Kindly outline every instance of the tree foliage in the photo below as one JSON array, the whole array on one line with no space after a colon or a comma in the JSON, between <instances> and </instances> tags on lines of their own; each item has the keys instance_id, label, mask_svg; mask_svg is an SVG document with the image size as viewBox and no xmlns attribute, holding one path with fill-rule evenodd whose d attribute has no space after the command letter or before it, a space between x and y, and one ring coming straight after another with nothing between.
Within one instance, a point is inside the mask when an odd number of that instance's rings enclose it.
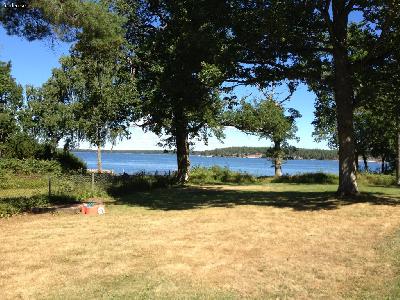
<instances>
[{"instance_id":1,"label":"tree foliage","mask_svg":"<svg viewBox=\"0 0 400 300\"><path fill-rule=\"evenodd\" d=\"M166 136L165 144L176 148L178 165L178 181L184 182L188 179L189 165L189 152L190 140L197 139L206 141L212 132L219 137L222 133L222 127L218 120L224 106L219 95L219 89L227 73L233 64L229 56L230 52L224 45L227 33L223 25L225 21L223 15L227 8L224 2L205 0L197 1L189 0L187 1L142 1L142 12L140 20L139 32L135 32L132 28L127 29L128 39L136 48L137 73L143 108L144 128L157 134ZM138 25L134 22L130 27Z\"/></svg>"},{"instance_id":2,"label":"tree foliage","mask_svg":"<svg viewBox=\"0 0 400 300\"><path fill-rule=\"evenodd\" d=\"M226 113L227 123L249 134L254 134L262 138L267 139L273 142L274 146L273 148L269 149L268 157L274 158L275 174L277 176L282 176L282 171L281 167L283 158L285 154L285 149L289 148L288 140L296 138L295 134L298 128L295 125L295 119L301 116L297 110L292 109L288 109L289 115L285 115L285 108L271 97L263 101L256 102L252 104L242 100L239 108L234 111L229 111Z\"/></svg>"},{"instance_id":3,"label":"tree foliage","mask_svg":"<svg viewBox=\"0 0 400 300\"><path fill-rule=\"evenodd\" d=\"M342 0L298 1L232 1L233 13L233 33L241 47L240 56L242 71L238 76L248 83L257 83L263 87L272 82L291 81L291 90L298 81L306 82L319 98L331 94L335 104L337 132L339 151L339 183L338 194L343 195L353 194L358 192L355 174L353 112L356 92L359 85L357 77L367 73L370 69L379 64L396 52L399 39L399 3L395 1L362 1ZM350 19L355 13L360 16L358 20Z\"/></svg>"},{"instance_id":4,"label":"tree foliage","mask_svg":"<svg viewBox=\"0 0 400 300\"><path fill-rule=\"evenodd\" d=\"M11 63L0 62L0 157L5 153L3 153L6 149L6 143L11 139L14 134L18 133L18 112L21 108L23 104L23 90L21 85L17 84L15 80L11 75Z\"/></svg>"}]
</instances>

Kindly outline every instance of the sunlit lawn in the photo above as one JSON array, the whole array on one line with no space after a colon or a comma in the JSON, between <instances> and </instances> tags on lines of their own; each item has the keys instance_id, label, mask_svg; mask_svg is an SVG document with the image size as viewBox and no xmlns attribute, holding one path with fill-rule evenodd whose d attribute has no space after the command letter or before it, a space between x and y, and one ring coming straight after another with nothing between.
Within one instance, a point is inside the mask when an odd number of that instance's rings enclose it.
<instances>
[{"instance_id":1,"label":"sunlit lawn","mask_svg":"<svg viewBox=\"0 0 400 300\"><path fill-rule=\"evenodd\" d=\"M334 196L335 185L266 184L247 186L195 186L129 194L110 202L105 216L59 215L46 214L17 216L7 219L0 219L0 299L17 298L97 299L122 298L229 298L297 298L301 299L316 298L396 298L396 289L400 248L400 190L396 188L361 186L363 194L355 199L338 201Z\"/></svg>"}]
</instances>

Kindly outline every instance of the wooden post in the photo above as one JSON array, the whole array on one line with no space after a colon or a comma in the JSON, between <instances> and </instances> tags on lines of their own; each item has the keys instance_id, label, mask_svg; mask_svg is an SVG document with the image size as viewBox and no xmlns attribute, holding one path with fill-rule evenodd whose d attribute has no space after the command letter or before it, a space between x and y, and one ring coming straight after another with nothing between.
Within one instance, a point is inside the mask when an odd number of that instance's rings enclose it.
<instances>
[{"instance_id":1,"label":"wooden post","mask_svg":"<svg viewBox=\"0 0 400 300\"><path fill-rule=\"evenodd\" d=\"M50 198L51 196L51 176L49 176L48 179L48 192Z\"/></svg>"},{"instance_id":2,"label":"wooden post","mask_svg":"<svg viewBox=\"0 0 400 300\"><path fill-rule=\"evenodd\" d=\"M92 172L91 176L92 174L91 181L91 185L92 193L94 193L94 187L95 181L94 172Z\"/></svg>"}]
</instances>

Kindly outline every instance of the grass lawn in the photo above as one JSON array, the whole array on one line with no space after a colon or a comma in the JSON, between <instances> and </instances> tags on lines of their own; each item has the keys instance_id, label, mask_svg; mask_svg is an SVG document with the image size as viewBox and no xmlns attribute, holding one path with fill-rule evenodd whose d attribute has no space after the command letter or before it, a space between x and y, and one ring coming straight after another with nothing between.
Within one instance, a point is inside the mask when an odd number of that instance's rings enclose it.
<instances>
[{"instance_id":1,"label":"grass lawn","mask_svg":"<svg viewBox=\"0 0 400 300\"><path fill-rule=\"evenodd\" d=\"M22 215L0 220L0 299L29 298L59 299L162 298L240 299L244 298L349 299L366 299L398 298L400 245L400 189L393 187L361 186L362 196L345 201L334 198L335 185L319 185L270 183L263 185L235 186L193 186L133 193L109 200L106 216L92 216L57 214Z\"/></svg>"}]
</instances>

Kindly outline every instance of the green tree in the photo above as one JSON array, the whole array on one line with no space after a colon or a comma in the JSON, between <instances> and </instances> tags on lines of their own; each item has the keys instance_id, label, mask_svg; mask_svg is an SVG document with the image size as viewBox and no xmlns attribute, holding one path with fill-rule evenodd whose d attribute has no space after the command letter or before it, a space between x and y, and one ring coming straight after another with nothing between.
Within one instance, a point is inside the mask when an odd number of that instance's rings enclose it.
<instances>
[{"instance_id":1,"label":"green tree","mask_svg":"<svg viewBox=\"0 0 400 300\"><path fill-rule=\"evenodd\" d=\"M20 129L17 122L18 112L21 108L23 104L23 90L21 85L17 84L15 80L11 75L11 63L0 62L0 157L2 156L4 151L6 148L6 144L10 139L13 135L17 134Z\"/></svg>"},{"instance_id":2,"label":"green tree","mask_svg":"<svg viewBox=\"0 0 400 300\"><path fill-rule=\"evenodd\" d=\"M54 70L52 78L40 89L29 89L30 109L26 119L29 128L42 138L51 140L53 144L57 144L61 139L65 139L67 146L83 139L98 147L98 168L101 173L101 148L108 141L115 143L118 138L128 135L129 121L134 115L133 110L137 108L137 98L132 67L129 61L129 52L124 41L122 25L122 19L112 12L111 1L89 1L69 0L65 1L27 0L18 2L18 9L12 9L4 6L1 11L0 20L9 34L17 34L25 37L29 40L56 37L66 41L75 41L70 57L61 59L62 68Z\"/></svg>"},{"instance_id":3,"label":"green tree","mask_svg":"<svg viewBox=\"0 0 400 300\"><path fill-rule=\"evenodd\" d=\"M91 144L97 146L98 171L102 173L101 149L108 140L115 144L118 138L128 137L130 123L136 120L138 112L138 95L136 89L136 81L129 47L125 42L123 34L121 19L115 15L113 27L105 20L98 20L95 30L90 29L82 31L78 36L78 41L74 46L71 52L71 72L75 72L75 79L72 83L72 88L77 101L79 110L75 112L79 120L81 133Z\"/></svg>"},{"instance_id":4,"label":"green tree","mask_svg":"<svg viewBox=\"0 0 400 300\"><path fill-rule=\"evenodd\" d=\"M49 145L53 152L55 151L61 141L64 140L64 149L68 150L76 143L80 140L78 124L74 115L75 105L76 105L72 99L73 92L70 86L73 79L73 75L63 71L66 69L65 65L69 59L63 57L60 61L62 65L62 69L53 69L51 77L39 88L35 88L31 86L26 86L27 104L21 115L23 129L36 139L41 143L45 143Z\"/></svg>"},{"instance_id":5,"label":"green tree","mask_svg":"<svg viewBox=\"0 0 400 300\"><path fill-rule=\"evenodd\" d=\"M66 41L75 41L82 30L96 32L103 31L104 36L115 25L115 15L110 12L109 1L73 0L3 0L0 9L0 22L6 30L8 34L22 36L29 40L42 39L48 38L52 39L57 38ZM107 24L110 26L102 26L98 27L99 23L101 25Z\"/></svg>"},{"instance_id":6,"label":"green tree","mask_svg":"<svg viewBox=\"0 0 400 300\"><path fill-rule=\"evenodd\" d=\"M224 29L224 14L227 9L225 2L208 0L186 1L141 1L140 26L136 28L137 24L135 19L128 27L128 35L127 40L136 47L137 74L139 82L139 89L143 103L143 127L158 134L168 136L164 141L166 145L176 148L178 170L177 175L178 182L183 183L188 180L190 163L189 158L189 150L192 139L203 140L207 142L207 138L213 133L218 137L222 136L222 127L219 120L223 107L219 94L219 89L225 75L233 65L229 52L225 45L227 33Z\"/></svg>"},{"instance_id":7,"label":"green tree","mask_svg":"<svg viewBox=\"0 0 400 300\"><path fill-rule=\"evenodd\" d=\"M285 115L285 108L271 97L269 99L252 104L242 100L239 108L232 112L227 112L226 116L227 122L225 123L235 127L249 134L253 134L272 141L274 145L266 154L274 159L275 175L276 177L282 176L282 163L285 152L289 147L288 140L296 138L295 134L298 128L295 125L295 119L301 117L298 111L293 109L288 109L289 115Z\"/></svg>"},{"instance_id":8,"label":"green tree","mask_svg":"<svg viewBox=\"0 0 400 300\"><path fill-rule=\"evenodd\" d=\"M327 90L332 92L336 111L337 134L339 149L339 180L338 195L354 195L358 190L355 173L355 148L353 122L354 97L357 86L356 76L368 72L370 66L383 61L391 53L397 51L392 41L398 41L399 23L399 3L395 1L366 1L341 0L295 1L258 1L232 1L233 33L242 49L240 59L241 65L245 71L242 76L247 83L256 82L264 86L271 82L279 82L285 79L292 82L301 81L306 83L316 92ZM351 18L355 13L359 16L357 20Z\"/></svg>"},{"instance_id":9,"label":"green tree","mask_svg":"<svg viewBox=\"0 0 400 300\"><path fill-rule=\"evenodd\" d=\"M355 132L354 136L355 144L355 154L356 162L360 154L364 161L364 168L368 171L367 157L372 156L376 158L380 157L382 162L381 173L386 172L386 162L391 163L391 167L398 169L399 153L398 149L399 145L400 103L400 91L398 87L400 83L399 70L399 62L398 52L390 54L384 61L369 67L368 72L357 73L355 77L356 85L356 89L354 97L354 117L353 121ZM336 109L332 91L326 90L320 93L316 108L314 126L317 139L328 139L331 147L337 147L338 141L337 132L335 124L336 120Z\"/></svg>"}]
</instances>

